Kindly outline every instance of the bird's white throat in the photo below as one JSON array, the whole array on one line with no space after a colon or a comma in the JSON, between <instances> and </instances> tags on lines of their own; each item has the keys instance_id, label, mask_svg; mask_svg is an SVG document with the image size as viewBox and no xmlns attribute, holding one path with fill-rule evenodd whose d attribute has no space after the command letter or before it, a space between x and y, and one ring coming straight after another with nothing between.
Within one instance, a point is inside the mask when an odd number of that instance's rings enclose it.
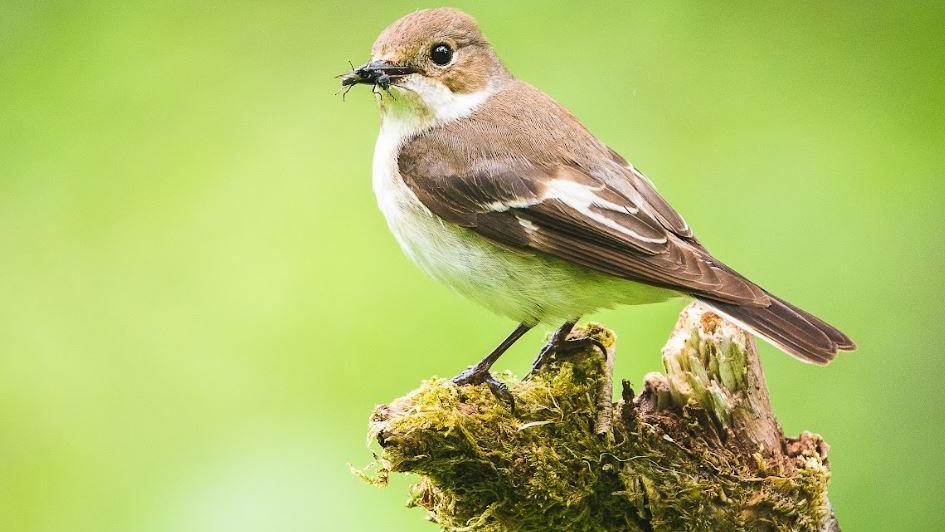
<instances>
[{"instance_id":1,"label":"bird's white throat","mask_svg":"<svg viewBox=\"0 0 945 532\"><path fill-rule=\"evenodd\" d=\"M399 80L397 85L391 85L389 92L374 88L379 99L385 127L389 127L409 136L429 128L468 116L496 92L491 83L481 90L468 93L454 93L443 83L417 74L413 74Z\"/></svg>"}]
</instances>

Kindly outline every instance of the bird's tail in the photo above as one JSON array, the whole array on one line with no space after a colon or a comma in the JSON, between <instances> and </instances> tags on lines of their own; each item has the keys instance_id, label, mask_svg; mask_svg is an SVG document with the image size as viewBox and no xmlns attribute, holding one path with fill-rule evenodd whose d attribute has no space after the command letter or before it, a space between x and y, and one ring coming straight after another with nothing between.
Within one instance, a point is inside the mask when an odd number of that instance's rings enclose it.
<instances>
[{"instance_id":1,"label":"bird's tail","mask_svg":"<svg viewBox=\"0 0 945 532\"><path fill-rule=\"evenodd\" d=\"M842 332L818 318L770 294L771 304L766 307L743 306L719 302L700 298L703 303L750 332L761 337L787 353L805 362L823 365L831 361L839 351L851 351L856 349L855 343Z\"/></svg>"}]
</instances>

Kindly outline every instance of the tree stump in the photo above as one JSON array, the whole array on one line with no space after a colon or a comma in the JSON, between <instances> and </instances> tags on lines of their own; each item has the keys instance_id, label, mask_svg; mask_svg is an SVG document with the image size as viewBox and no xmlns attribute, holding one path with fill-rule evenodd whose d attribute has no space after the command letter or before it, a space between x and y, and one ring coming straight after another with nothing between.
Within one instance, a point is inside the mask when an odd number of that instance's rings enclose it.
<instances>
[{"instance_id":1,"label":"tree stump","mask_svg":"<svg viewBox=\"0 0 945 532\"><path fill-rule=\"evenodd\" d=\"M408 505L427 509L428 518L446 530L626 530L630 531L673 530L839 530L826 495L829 475L826 444L818 435L806 432L795 438L786 438L772 413L753 337L696 303L684 309L663 351L664 374L648 373L638 395L624 379L621 400L613 403L611 377L615 337L608 329L592 324L577 328L571 337L593 337L607 347L606 355L594 347L554 357L529 380L503 375L516 401L515 412L493 396L486 385L458 387L445 379L431 379L406 396L376 408L370 421L370 436L383 449L375 459L373 481L383 483L391 472L420 475Z\"/></svg>"}]
</instances>

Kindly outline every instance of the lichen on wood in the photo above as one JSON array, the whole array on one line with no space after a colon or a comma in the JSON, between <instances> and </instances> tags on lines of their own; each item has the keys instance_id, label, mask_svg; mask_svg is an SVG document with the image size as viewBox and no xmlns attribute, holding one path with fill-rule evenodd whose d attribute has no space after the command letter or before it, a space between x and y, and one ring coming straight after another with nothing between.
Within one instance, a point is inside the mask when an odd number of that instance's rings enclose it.
<instances>
[{"instance_id":1,"label":"lichen on wood","mask_svg":"<svg viewBox=\"0 0 945 532\"><path fill-rule=\"evenodd\" d=\"M620 401L612 402L610 364L616 342L612 332L595 324L577 328L571 337L594 337L609 349L605 356L593 347L554 357L529 380L502 375L515 397L516 411L494 397L486 385L457 387L448 380L431 378L410 394L377 408L371 418L370 435L382 448L374 466L381 481L391 473L413 473L422 477L413 487L409 505L427 509L429 519L448 530L837 530L826 495L829 473L826 444L816 434L806 433L795 439L785 438L771 411L753 339L733 325L695 303L684 310L663 352L664 374L648 374L638 395L625 380Z\"/></svg>"}]
</instances>

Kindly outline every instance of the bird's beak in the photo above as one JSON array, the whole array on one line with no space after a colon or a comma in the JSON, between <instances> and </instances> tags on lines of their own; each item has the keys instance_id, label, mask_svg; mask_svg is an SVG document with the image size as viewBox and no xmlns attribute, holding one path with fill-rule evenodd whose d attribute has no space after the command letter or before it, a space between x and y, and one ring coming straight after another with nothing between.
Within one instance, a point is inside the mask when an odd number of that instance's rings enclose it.
<instances>
[{"instance_id":1,"label":"bird's beak","mask_svg":"<svg viewBox=\"0 0 945 532\"><path fill-rule=\"evenodd\" d=\"M358 84L380 85L385 89L395 80L416 72L413 68L406 66L395 65L383 60L372 61L354 69L352 71L341 76L341 82L342 86L346 87Z\"/></svg>"}]
</instances>

